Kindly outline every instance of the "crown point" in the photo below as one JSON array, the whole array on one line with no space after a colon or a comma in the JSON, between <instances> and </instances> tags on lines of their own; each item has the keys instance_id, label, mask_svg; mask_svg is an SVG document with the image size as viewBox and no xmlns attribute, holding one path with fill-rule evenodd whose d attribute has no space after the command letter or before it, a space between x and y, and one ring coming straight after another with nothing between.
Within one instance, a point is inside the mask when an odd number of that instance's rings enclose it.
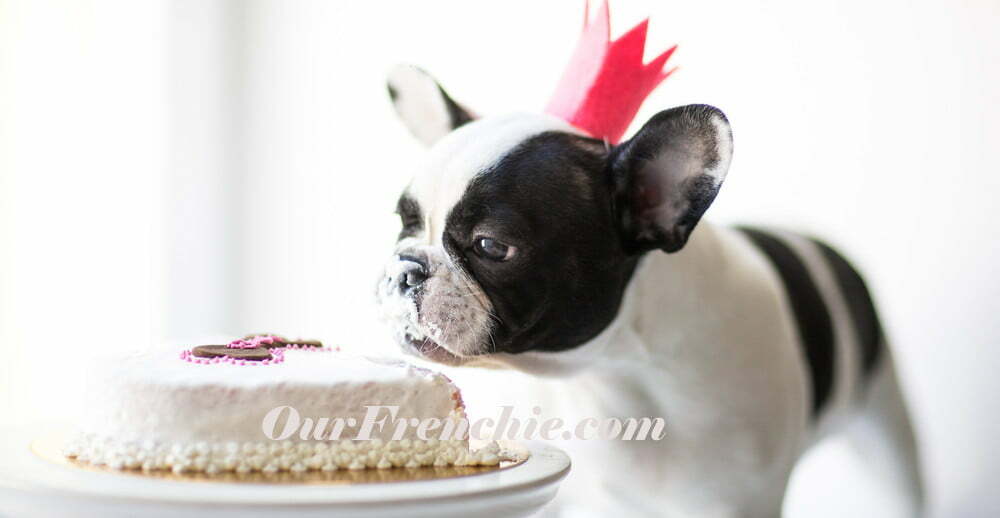
<instances>
[{"instance_id":1,"label":"crown point","mask_svg":"<svg viewBox=\"0 0 1000 518\"><path fill-rule=\"evenodd\" d=\"M664 72L663 67L676 48L676 45L663 52L645 66L643 62L649 19L645 19L616 40L610 41L609 7L607 0L603 0L595 18L591 21L589 15L589 1L586 5L584 29L573 55L546 110L550 114L560 117L594 137L615 145L622 136L644 100L675 68Z\"/></svg>"},{"instance_id":2,"label":"crown point","mask_svg":"<svg viewBox=\"0 0 1000 518\"><path fill-rule=\"evenodd\" d=\"M662 72L665 65L676 49L678 45L675 45L662 53L651 61L645 68ZM669 71L665 72L663 76L664 78L677 68L675 67Z\"/></svg>"}]
</instances>

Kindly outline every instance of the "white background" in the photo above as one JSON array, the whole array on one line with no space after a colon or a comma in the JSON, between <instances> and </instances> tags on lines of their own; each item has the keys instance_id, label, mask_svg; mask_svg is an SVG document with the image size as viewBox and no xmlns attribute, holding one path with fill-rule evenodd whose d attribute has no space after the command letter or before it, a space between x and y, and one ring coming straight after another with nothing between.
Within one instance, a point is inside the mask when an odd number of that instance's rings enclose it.
<instances>
[{"instance_id":1,"label":"white background","mask_svg":"<svg viewBox=\"0 0 1000 518\"><path fill-rule=\"evenodd\" d=\"M287 332L374 351L390 350L372 310L373 281L396 233L393 204L422 150L395 120L384 89L384 72L395 62L413 62L434 73L455 97L483 114L542 108L579 33L581 2L409 2L130 1L0 2L0 420L72 413L84 371L78 367L95 350L116 350L258 330ZM648 101L635 122L673 105L704 101L724 109L733 124L736 150L729 178L708 217L713 221L778 224L815 233L845 249L868 274L895 348L919 428L936 516L974 517L1000 514L999 398L1000 278L996 273L1000 224L994 204L1000 185L995 149L1000 137L1000 2L663 2L618 0L611 8L615 34L651 14L650 46L681 45L671 62L681 67ZM867 505L848 467L824 470L827 479L809 489L831 516ZM830 450L824 465L841 466L842 450Z\"/></svg>"}]
</instances>

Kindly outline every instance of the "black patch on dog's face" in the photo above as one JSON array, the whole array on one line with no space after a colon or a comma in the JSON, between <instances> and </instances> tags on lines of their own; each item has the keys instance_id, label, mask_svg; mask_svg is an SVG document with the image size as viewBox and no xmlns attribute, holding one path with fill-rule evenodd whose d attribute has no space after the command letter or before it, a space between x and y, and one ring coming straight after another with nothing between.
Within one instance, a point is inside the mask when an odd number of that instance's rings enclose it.
<instances>
[{"instance_id":1,"label":"black patch on dog's face","mask_svg":"<svg viewBox=\"0 0 1000 518\"><path fill-rule=\"evenodd\" d=\"M419 231L423 229L423 216L418 202L405 193L397 200L396 214L400 217L401 223L401 230L397 238L397 240L416 235Z\"/></svg>"},{"instance_id":2,"label":"black patch on dog's face","mask_svg":"<svg viewBox=\"0 0 1000 518\"><path fill-rule=\"evenodd\" d=\"M607 151L600 141L560 132L546 132L526 140L469 183L463 197L448 214L442 243L452 259L474 279L491 300L496 320L487 352L517 353L529 350L557 351L575 347L594 337L613 320L639 256L624 251L607 171ZM517 249L516 255L505 261L492 260L475 251L475 241L485 236Z\"/></svg>"}]
</instances>

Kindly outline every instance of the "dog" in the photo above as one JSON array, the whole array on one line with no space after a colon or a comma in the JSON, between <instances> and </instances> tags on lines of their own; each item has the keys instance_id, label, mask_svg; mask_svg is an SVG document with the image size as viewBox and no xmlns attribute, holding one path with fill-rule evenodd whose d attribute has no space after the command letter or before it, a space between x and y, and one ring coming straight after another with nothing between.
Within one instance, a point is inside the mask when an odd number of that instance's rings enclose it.
<instances>
[{"instance_id":1,"label":"dog","mask_svg":"<svg viewBox=\"0 0 1000 518\"><path fill-rule=\"evenodd\" d=\"M430 151L397 203L402 230L376 290L379 308L404 351L443 365L500 367L524 373L521 404L537 404L563 418L655 416L665 418L665 437L658 441L604 441L573 445L574 470L551 512L576 508L594 515L773 518L780 515L789 476L802 454L824 437L840 433L855 440L914 516L921 509L922 491L916 446L886 340L864 281L843 257L823 242L783 231L698 224L724 182L734 149L729 121L719 109L705 105L682 106L656 113L633 137L615 146L590 138L556 116L527 113L480 117L456 102L434 79L419 69L403 65L389 73L389 96L404 124Z\"/></svg>"}]
</instances>

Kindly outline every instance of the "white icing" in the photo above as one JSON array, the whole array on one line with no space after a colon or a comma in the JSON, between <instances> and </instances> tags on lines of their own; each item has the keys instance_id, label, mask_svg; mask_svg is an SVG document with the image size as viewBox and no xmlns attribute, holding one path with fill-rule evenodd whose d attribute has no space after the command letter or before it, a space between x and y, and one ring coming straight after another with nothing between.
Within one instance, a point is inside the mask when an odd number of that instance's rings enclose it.
<instances>
[{"instance_id":1,"label":"white icing","mask_svg":"<svg viewBox=\"0 0 1000 518\"><path fill-rule=\"evenodd\" d=\"M88 462L119 468L165 469L205 472L359 469L373 467L492 464L490 455L469 452L467 440L417 441L416 427L408 426L401 441L389 441L396 429L388 419L383 430L374 429L370 441L351 441L364 419L367 405L399 406L398 419L435 418L455 422L465 418L458 390L445 376L399 362L373 361L344 353L288 349L283 363L270 365L194 364L178 359L176 351L138 354L101 362L88 391L86 412L77 436L67 445L66 454ZM263 416L280 405L293 407L302 418L355 419L356 426L345 425L339 440L302 440L297 432L284 441L269 440L262 428Z\"/></svg>"},{"instance_id":2,"label":"white icing","mask_svg":"<svg viewBox=\"0 0 1000 518\"><path fill-rule=\"evenodd\" d=\"M407 335L417 340L422 340L428 336L419 325L419 313L414 299L399 293L395 285L399 272L404 265L404 261L397 259L389 261L384 274L377 287L378 311L378 318L393 331L396 342L401 344L405 342Z\"/></svg>"}]
</instances>

